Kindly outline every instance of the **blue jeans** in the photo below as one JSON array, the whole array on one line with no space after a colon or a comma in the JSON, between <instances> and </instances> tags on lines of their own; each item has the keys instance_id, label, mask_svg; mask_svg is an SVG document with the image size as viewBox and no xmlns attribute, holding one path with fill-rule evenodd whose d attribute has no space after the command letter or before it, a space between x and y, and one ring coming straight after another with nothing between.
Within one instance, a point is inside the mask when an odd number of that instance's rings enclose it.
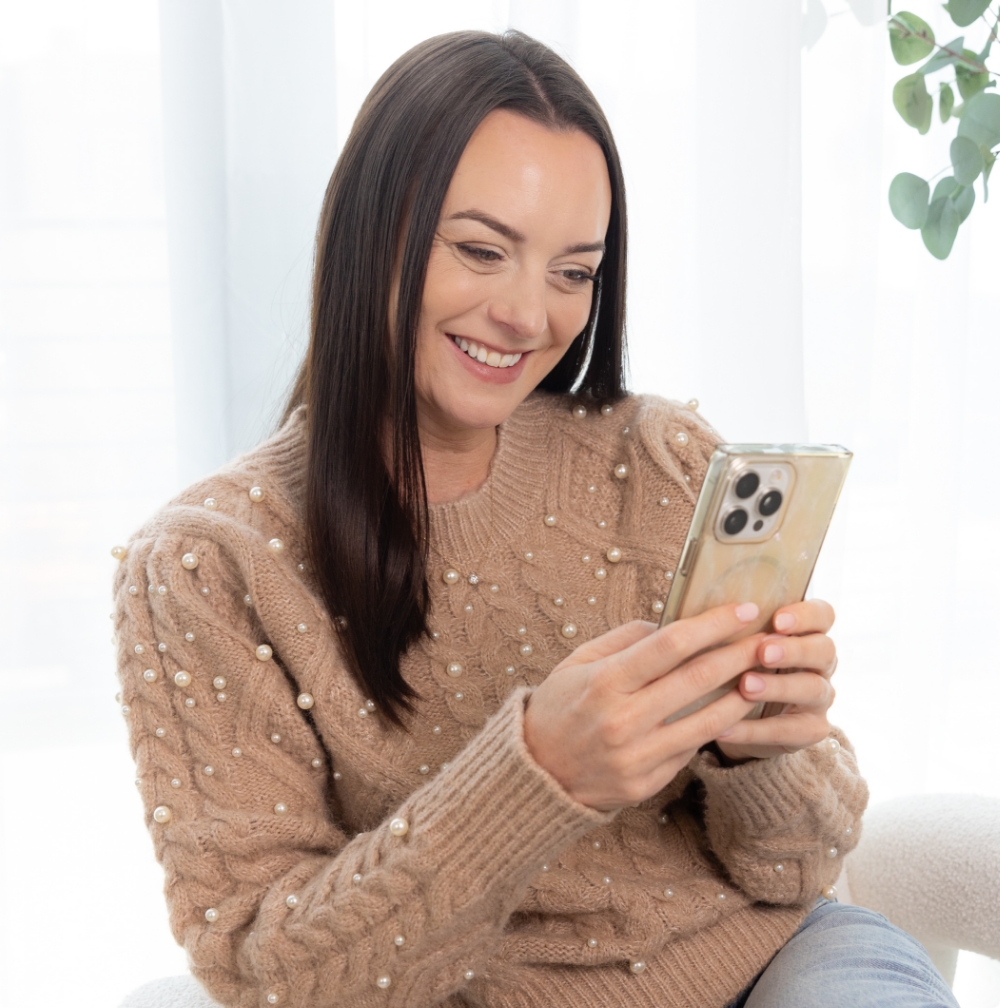
<instances>
[{"instance_id":1,"label":"blue jeans","mask_svg":"<svg viewBox=\"0 0 1000 1008\"><path fill-rule=\"evenodd\" d=\"M912 937L872 910L820 899L798 930L730 1008L959 1008L955 997L921 945Z\"/></svg>"}]
</instances>

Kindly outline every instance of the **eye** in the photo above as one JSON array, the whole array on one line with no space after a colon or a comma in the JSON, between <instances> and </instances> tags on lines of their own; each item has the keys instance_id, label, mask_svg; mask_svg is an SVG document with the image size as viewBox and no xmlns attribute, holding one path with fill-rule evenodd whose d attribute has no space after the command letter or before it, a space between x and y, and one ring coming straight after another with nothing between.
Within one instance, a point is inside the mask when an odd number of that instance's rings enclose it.
<instances>
[{"instance_id":1,"label":"eye","mask_svg":"<svg viewBox=\"0 0 1000 1008\"><path fill-rule=\"evenodd\" d=\"M456 245L463 253L481 262L488 263L497 262L503 258L501 254L495 250L467 244L460 243Z\"/></svg>"},{"instance_id":2,"label":"eye","mask_svg":"<svg viewBox=\"0 0 1000 1008\"><path fill-rule=\"evenodd\" d=\"M573 289L581 289L596 279L596 274L590 272L586 270L577 268L565 268L567 269L558 270L556 274L563 286Z\"/></svg>"}]
</instances>

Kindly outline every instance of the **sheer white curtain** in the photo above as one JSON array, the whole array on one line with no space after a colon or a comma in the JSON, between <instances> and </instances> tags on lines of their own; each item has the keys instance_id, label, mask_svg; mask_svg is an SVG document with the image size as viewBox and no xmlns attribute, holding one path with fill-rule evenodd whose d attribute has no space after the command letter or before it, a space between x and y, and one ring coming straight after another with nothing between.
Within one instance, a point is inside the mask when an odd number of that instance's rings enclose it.
<instances>
[{"instance_id":1,"label":"sheer white curtain","mask_svg":"<svg viewBox=\"0 0 1000 1008\"><path fill-rule=\"evenodd\" d=\"M918 138L892 112L885 35L832 6L826 30L803 57L799 5L575 0L301 0L287 5L241 0L0 0L0 531L4 569L0 631L0 1004L105 1008L138 982L185 968L171 941L115 705L112 651L106 640L110 548L176 489L254 442L273 424L305 341L311 241L323 188L362 97L387 64L421 38L453 29L519 27L553 44L575 63L609 114L625 163L632 231L629 314L633 388L702 402L702 412L732 440L809 438L845 442L858 457L815 584L840 610L837 720L856 741L876 798L935 789L1000 794L991 730L1000 710L1000 684L991 636L1000 597L993 513L1000 488L990 453L1000 418L995 393L998 205L977 207L946 264L935 261L885 212L885 187L898 170L933 173L947 162L944 139Z\"/></svg>"}]
</instances>

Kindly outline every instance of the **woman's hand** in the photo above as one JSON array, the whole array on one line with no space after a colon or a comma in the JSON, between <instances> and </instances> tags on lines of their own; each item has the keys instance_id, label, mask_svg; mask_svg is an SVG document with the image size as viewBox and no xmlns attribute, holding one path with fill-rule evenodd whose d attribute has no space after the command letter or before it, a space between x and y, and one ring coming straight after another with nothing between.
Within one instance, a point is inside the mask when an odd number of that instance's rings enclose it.
<instances>
[{"instance_id":1,"label":"woman's hand","mask_svg":"<svg viewBox=\"0 0 1000 1008\"><path fill-rule=\"evenodd\" d=\"M734 689L699 710L666 725L664 719L761 663L759 655L765 636L762 632L719 648L714 646L737 633L759 615L755 603L720 606L699 616L677 621L660 630L652 623L633 621L582 645L566 658L532 694L525 713L524 734L530 754L576 801L605 812L642 801L660 791L701 747L739 724L759 698ZM806 642L811 638L789 638L781 640L798 665L801 652L790 647L786 641ZM807 619L794 607L789 607L799 623Z\"/></svg>"},{"instance_id":2,"label":"woman's hand","mask_svg":"<svg viewBox=\"0 0 1000 1008\"><path fill-rule=\"evenodd\" d=\"M772 623L777 633L766 636L758 645L757 662L765 668L795 670L781 674L756 670L743 674L739 686L742 696L750 700L786 704L784 711L777 716L739 722L716 738L717 745L729 759L761 758L792 752L825 739L831 729L826 715L836 693L830 681L836 669L837 659L835 645L827 635L835 619L833 608L826 602L814 600L790 605L776 611Z\"/></svg>"}]
</instances>

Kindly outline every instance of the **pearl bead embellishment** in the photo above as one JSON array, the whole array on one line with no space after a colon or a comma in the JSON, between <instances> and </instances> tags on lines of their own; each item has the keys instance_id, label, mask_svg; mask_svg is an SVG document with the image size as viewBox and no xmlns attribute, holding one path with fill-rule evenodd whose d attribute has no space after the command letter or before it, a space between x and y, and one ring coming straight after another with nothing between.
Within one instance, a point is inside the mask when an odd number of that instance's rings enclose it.
<instances>
[{"instance_id":1,"label":"pearl bead embellishment","mask_svg":"<svg viewBox=\"0 0 1000 1008\"><path fill-rule=\"evenodd\" d=\"M242 750L237 747L232 749L232 756L237 758L242 755Z\"/></svg>"},{"instance_id":2,"label":"pearl bead embellishment","mask_svg":"<svg viewBox=\"0 0 1000 1008\"><path fill-rule=\"evenodd\" d=\"M297 906L299 902L297 895L291 894L286 898L285 902L288 907L293 908Z\"/></svg>"},{"instance_id":3,"label":"pearl bead embellishment","mask_svg":"<svg viewBox=\"0 0 1000 1008\"><path fill-rule=\"evenodd\" d=\"M401 947L405 942L405 938L401 935L397 935L394 939L394 943L397 947Z\"/></svg>"},{"instance_id":4,"label":"pearl bead embellishment","mask_svg":"<svg viewBox=\"0 0 1000 1008\"><path fill-rule=\"evenodd\" d=\"M120 562L125 556L127 552L126 546L116 545L109 551L114 559Z\"/></svg>"},{"instance_id":5,"label":"pearl bead embellishment","mask_svg":"<svg viewBox=\"0 0 1000 1008\"><path fill-rule=\"evenodd\" d=\"M838 854L838 849L835 847L829 847L826 852L826 856L831 859L836 858Z\"/></svg>"},{"instance_id":6,"label":"pearl bead embellishment","mask_svg":"<svg viewBox=\"0 0 1000 1008\"><path fill-rule=\"evenodd\" d=\"M600 580L604 580L607 575L607 571L603 568L599 568L594 571L594 575L596 579Z\"/></svg>"},{"instance_id":7,"label":"pearl bead embellishment","mask_svg":"<svg viewBox=\"0 0 1000 1008\"><path fill-rule=\"evenodd\" d=\"M459 581L460 577L459 573L455 569L449 568L442 573L442 580L449 585L454 585Z\"/></svg>"},{"instance_id":8,"label":"pearl bead embellishment","mask_svg":"<svg viewBox=\"0 0 1000 1008\"><path fill-rule=\"evenodd\" d=\"M358 712L358 716L362 718L366 718L369 712L364 708L359 708Z\"/></svg>"},{"instance_id":9,"label":"pearl bead embellishment","mask_svg":"<svg viewBox=\"0 0 1000 1008\"><path fill-rule=\"evenodd\" d=\"M567 623L562 628L562 635L567 638L572 639L577 635L578 629L574 623Z\"/></svg>"},{"instance_id":10,"label":"pearl bead embellishment","mask_svg":"<svg viewBox=\"0 0 1000 1008\"><path fill-rule=\"evenodd\" d=\"M671 888L666 888L664 891L664 895L668 898L673 898L675 894Z\"/></svg>"},{"instance_id":11,"label":"pearl bead embellishment","mask_svg":"<svg viewBox=\"0 0 1000 1008\"><path fill-rule=\"evenodd\" d=\"M533 648L531 644L525 643L520 646L520 653L523 657L527 657L532 654Z\"/></svg>"},{"instance_id":12,"label":"pearl bead embellishment","mask_svg":"<svg viewBox=\"0 0 1000 1008\"><path fill-rule=\"evenodd\" d=\"M167 649L166 643L157 643L157 650L161 653L165 653Z\"/></svg>"},{"instance_id":13,"label":"pearl bead embellishment","mask_svg":"<svg viewBox=\"0 0 1000 1008\"><path fill-rule=\"evenodd\" d=\"M363 878L360 873L355 873L352 877L352 882L355 884L360 884Z\"/></svg>"},{"instance_id":14,"label":"pearl bead embellishment","mask_svg":"<svg viewBox=\"0 0 1000 1008\"><path fill-rule=\"evenodd\" d=\"M447 674L451 677L457 677L461 676L463 669L461 664L457 662L452 662L447 665L446 670Z\"/></svg>"},{"instance_id":15,"label":"pearl bead embellishment","mask_svg":"<svg viewBox=\"0 0 1000 1008\"><path fill-rule=\"evenodd\" d=\"M837 893L837 888L833 885L829 885L823 888L822 893L823 897L829 900L832 900L836 899Z\"/></svg>"},{"instance_id":16,"label":"pearl bead embellishment","mask_svg":"<svg viewBox=\"0 0 1000 1008\"><path fill-rule=\"evenodd\" d=\"M254 503L260 502L265 498L264 490L259 486L254 486L248 491L248 495L251 501L256 502Z\"/></svg>"},{"instance_id":17,"label":"pearl bead embellishment","mask_svg":"<svg viewBox=\"0 0 1000 1008\"><path fill-rule=\"evenodd\" d=\"M616 547L612 547L607 551L606 556L607 560L612 563L619 563L622 557L622 552L620 548Z\"/></svg>"},{"instance_id":18,"label":"pearl bead embellishment","mask_svg":"<svg viewBox=\"0 0 1000 1008\"><path fill-rule=\"evenodd\" d=\"M659 501L659 505L665 507L669 505L669 499L666 497L661 497Z\"/></svg>"},{"instance_id":19,"label":"pearl bead embellishment","mask_svg":"<svg viewBox=\"0 0 1000 1008\"><path fill-rule=\"evenodd\" d=\"M209 510L213 510L217 509L217 502L215 498L210 497L205 499L203 503L204 507Z\"/></svg>"},{"instance_id":20,"label":"pearl bead embellishment","mask_svg":"<svg viewBox=\"0 0 1000 1008\"><path fill-rule=\"evenodd\" d=\"M549 514L544 517L544 525L551 527L557 525L557 516L554 514Z\"/></svg>"},{"instance_id":21,"label":"pearl bead embellishment","mask_svg":"<svg viewBox=\"0 0 1000 1008\"><path fill-rule=\"evenodd\" d=\"M146 682L151 683L157 681L157 672L153 669L146 669L143 673L143 678Z\"/></svg>"},{"instance_id":22,"label":"pearl bead embellishment","mask_svg":"<svg viewBox=\"0 0 1000 1008\"><path fill-rule=\"evenodd\" d=\"M275 733L270 736L270 740L275 744L279 744L281 741L281 737L279 733Z\"/></svg>"},{"instance_id":23,"label":"pearl bead embellishment","mask_svg":"<svg viewBox=\"0 0 1000 1008\"><path fill-rule=\"evenodd\" d=\"M400 837L404 836L408 831L409 825L407 819L403 817L394 817L390 822L389 827L389 831L393 836Z\"/></svg>"},{"instance_id":24,"label":"pearl bead embellishment","mask_svg":"<svg viewBox=\"0 0 1000 1008\"><path fill-rule=\"evenodd\" d=\"M314 698L310 693L303 692L298 696L296 701L297 705L300 709L307 710L311 709L314 705Z\"/></svg>"},{"instance_id":25,"label":"pearl bead embellishment","mask_svg":"<svg viewBox=\"0 0 1000 1008\"><path fill-rule=\"evenodd\" d=\"M561 597L556 597L553 601L555 605L561 607L564 603L564 599Z\"/></svg>"},{"instance_id":26,"label":"pearl bead embellishment","mask_svg":"<svg viewBox=\"0 0 1000 1008\"><path fill-rule=\"evenodd\" d=\"M638 974L644 971L646 967L645 961L636 960L634 961L630 961L629 967L632 973Z\"/></svg>"},{"instance_id":27,"label":"pearl bead embellishment","mask_svg":"<svg viewBox=\"0 0 1000 1008\"><path fill-rule=\"evenodd\" d=\"M322 767L323 763L322 759L318 758L314 758L311 762L312 768L318 769Z\"/></svg>"},{"instance_id":28,"label":"pearl bead embellishment","mask_svg":"<svg viewBox=\"0 0 1000 1008\"><path fill-rule=\"evenodd\" d=\"M189 708L193 708L196 704L195 698L190 697L186 697L184 703Z\"/></svg>"},{"instance_id":29,"label":"pearl bead embellishment","mask_svg":"<svg viewBox=\"0 0 1000 1008\"><path fill-rule=\"evenodd\" d=\"M156 728L154 733L157 737L162 738L166 735L165 729L161 727Z\"/></svg>"},{"instance_id":30,"label":"pearl bead embellishment","mask_svg":"<svg viewBox=\"0 0 1000 1008\"><path fill-rule=\"evenodd\" d=\"M784 865L780 863L774 865L774 871L777 873L782 873L784 870Z\"/></svg>"},{"instance_id":31,"label":"pearl bead embellishment","mask_svg":"<svg viewBox=\"0 0 1000 1008\"><path fill-rule=\"evenodd\" d=\"M287 811L287 806L284 802L279 802L275 804L274 809L275 814L285 814Z\"/></svg>"},{"instance_id":32,"label":"pearl bead embellishment","mask_svg":"<svg viewBox=\"0 0 1000 1008\"><path fill-rule=\"evenodd\" d=\"M179 670L174 676L174 681L177 686L183 688L188 686L191 682L191 676L187 671Z\"/></svg>"},{"instance_id":33,"label":"pearl bead embellishment","mask_svg":"<svg viewBox=\"0 0 1000 1008\"><path fill-rule=\"evenodd\" d=\"M579 419L586 417L587 411L586 407L581 404L574 407L572 411L574 416Z\"/></svg>"},{"instance_id":34,"label":"pearl bead embellishment","mask_svg":"<svg viewBox=\"0 0 1000 1008\"><path fill-rule=\"evenodd\" d=\"M613 411L613 406L607 404L601 407L601 413L606 416L611 415Z\"/></svg>"},{"instance_id":35,"label":"pearl bead embellishment","mask_svg":"<svg viewBox=\"0 0 1000 1008\"><path fill-rule=\"evenodd\" d=\"M213 679L213 685L216 690L221 690L225 688L226 684L226 680L223 676L218 676Z\"/></svg>"},{"instance_id":36,"label":"pearl bead embellishment","mask_svg":"<svg viewBox=\"0 0 1000 1008\"><path fill-rule=\"evenodd\" d=\"M138 655L144 654L145 649L142 644L136 644L134 647L134 652Z\"/></svg>"},{"instance_id":37,"label":"pearl bead embellishment","mask_svg":"<svg viewBox=\"0 0 1000 1008\"><path fill-rule=\"evenodd\" d=\"M272 1005L278 1003L278 996L273 993L267 995L267 999L268 1003Z\"/></svg>"},{"instance_id":38,"label":"pearl bead embellishment","mask_svg":"<svg viewBox=\"0 0 1000 1008\"><path fill-rule=\"evenodd\" d=\"M178 778L173 778L170 782L171 786L175 788L180 788L182 784L181 780Z\"/></svg>"},{"instance_id":39,"label":"pearl bead embellishment","mask_svg":"<svg viewBox=\"0 0 1000 1008\"><path fill-rule=\"evenodd\" d=\"M598 940L594 938L590 938L587 943L590 948L596 948L598 944Z\"/></svg>"},{"instance_id":40,"label":"pearl bead embellishment","mask_svg":"<svg viewBox=\"0 0 1000 1008\"><path fill-rule=\"evenodd\" d=\"M199 565L199 558L193 553L188 552L182 556L181 563L184 568L188 570L194 570Z\"/></svg>"},{"instance_id":41,"label":"pearl bead embellishment","mask_svg":"<svg viewBox=\"0 0 1000 1008\"><path fill-rule=\"evenodd\" d=\"M391 986L391 978L387 975L382 975L378 977L376 982L377 986L382 989L386 989Z\"/></svg>"},{"instance_id":42,"label":"pearl bead embellishment","mask_svg":"<svg viewBox=\"0 0 1000 1008\"><path fill-rule=\"evenodd\" d=\"M428 765L424 764L419 767L419 773L424 775L428 774L430 769Z\"/></svg>"},{"instance_id":43,"label":"pearl bead embellishment","mask_svg":"<svg viewBox=\"0 0 1000 1008\"><path fill-rule=\"evenodd\" d=\"M204 766L204 773L210 776L214 774L214 767L210 765Z\"/></svg>"},{"instance_id":44,"label":"pearl bead embellishment","mask_svg":"<svg viewBox=\"0 0 1000 1008\"><path fill-rule=\"evenodd\" d=\"M256 648L256 658L261 661L266 661L271 658L273 653L271 647L263 643Z\"/></svg>"},{"instance_id":45,"label":"pearl bead embellishment","mask_svg":"<svg viewBox=\"0 0 1000 1008\"><path fill-rule=\"evenodd\" d=\"M302 634L306 633L308 629L307 624L302 622L297 625L297 631Z\"/></svg>"},{"instance_id":46,"label":"pearl bead embellishment","mask_svg":"<svg viewBox=\"0 0 1000 1008\"><path fill-rule=\"evenodd\" d=\"M689 439L688 434L684 431L677 431L674 436L676 443L682 446L687 444Z\"/></svg>"},{"instance_id":47,"label":"pearl bead embellishment","mask_svg":"<svg viewBox=\"0 0 1000 1008\"><path fill-rule=\"evenodd\" d=\"M623 480L627 478L629 474L628 466L625 464L618 464L613 471L616 478Z\"/></svg>"},{"instance_id":48,"label":"pearl bead embellishment","mask_svg":"<svg viewBox=\"0 0 1000 1008\"><path fill-rule=\"evenodd\" d=\"M470 970L466 970L464 974L464 979L467 981L471 981L475 977L474 971Z\"/></svg>"},{"instance_id":49,"label":"pearl bead embellishment","mask_svg":"<svg viewBox=\"0 0 1000 1008\"><path fill-rule=\"evenodd\" d=\"M835 755L841 748L839 741L835 738L831 737L825 740L825 745L830 754Z\"/></svg>"},{"instance_id":50,"label":"pearl bead embellishment","mask_svg":"<svg viewBox=\"0 0 1000 1008\"><path fill-rule=\"evenodd\" d=\"M655 600L652 604L651 609L652 607L653 612L658 614L662 613L664 609L664 605L663 601L659 600Z\"/></svg>"},{"instance_id":51,"label":"pearl bead embellishment","mask_svg":"<svg viewBox=\"0 0 1000 1008\"><path fill-rule=\"evenodd\" d=\"M213 923L218 920L219 914L218 910L215 908L210 908L206 910L204 915L206 920L210 923Z\"/></svg>"},{"instance_id":52,"label":"pearl bead embellishment","mask_svg":"<svg viewBox=\"0 0 1000 1008\"><path fill-rule=\"evenodd\" d=\"M284 549L284 545L281 539L277 538L273 538L268 542L268 546L274 553L280 553Z\"/></svg>"},{"instance_id":53,"label":"pearl bead embellishment","mask_svg":"<svg viewBox=\"0 0 1000 1008\"><path fill-rule=\"evenodd\" d=\"M691 398L686 405L690 410L694 411L698 410L700 404L698 398Z\"/></svg>"},{"instance_id":54,"label":"pearl bead embellishment","mask_svg":"<svg viewBox=\"0 0 1000 1008\"><path fill-rule=\"evenodd\" d=\"M132 585L133 586L129 586L128 590L131 595L135 595L138 593L138 589L136 586Z\"/></svg>"},{"instance_id":55,"label":"pearl bead embellishment","mask_svg":"<svg viewBox=\"0 0 1000 1008\"><path fill-rule=\"evenodd\" d=\"M162 824L169 822L172 816L172 813L170 808L166 806L158 806L153 811L152 816L155 822Z\"/></svg>"}]
</instances>

